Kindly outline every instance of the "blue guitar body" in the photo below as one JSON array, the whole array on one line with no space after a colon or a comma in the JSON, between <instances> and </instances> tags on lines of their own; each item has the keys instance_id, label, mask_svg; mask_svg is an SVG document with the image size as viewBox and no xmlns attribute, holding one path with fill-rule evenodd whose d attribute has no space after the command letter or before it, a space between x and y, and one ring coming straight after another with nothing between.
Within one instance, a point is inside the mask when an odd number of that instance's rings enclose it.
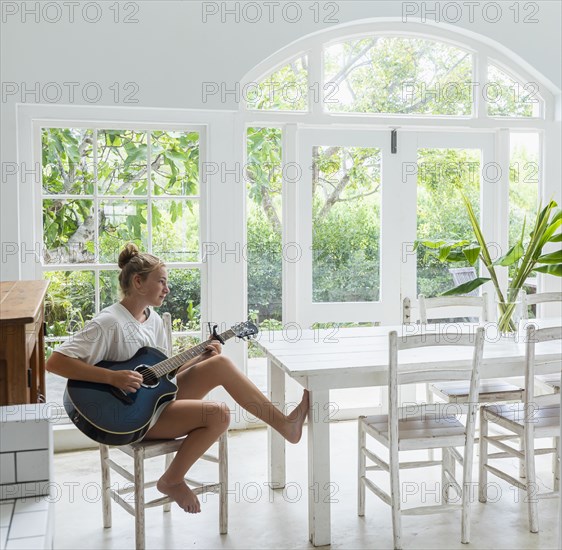
<instances>
[{"instance_id":1,"label":"blue guitar body","mask_svg":"<svg viewBox=\"0 0 562 550\"><path fill-rule=\"evenodd\" d=\"M160 404L174 399L178 389L176 384L166 375L152 381L151 385L143 384L135 393L126 393L110 385L83 381L69 380L64 395L64 407L70 419L85 435L100 443L111 445L123 445L135 442L146 434L152 417ZM121 362L102 361L96 365L115 371L124 370L143 370L143 365L149 367L166 359L165 355L155 348L143 347L131 359Z\"/></svg>"}]
</instances>

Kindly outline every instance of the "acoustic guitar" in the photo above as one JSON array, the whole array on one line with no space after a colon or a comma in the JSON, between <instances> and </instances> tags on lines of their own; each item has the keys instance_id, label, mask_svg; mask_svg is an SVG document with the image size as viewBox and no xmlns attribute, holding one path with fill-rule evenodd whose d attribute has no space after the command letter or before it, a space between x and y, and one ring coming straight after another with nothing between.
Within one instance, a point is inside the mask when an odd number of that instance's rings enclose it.
<instances>
[{"instance_id":1,"label":"acoustic guitar","mask_svg":"<svg viewBox=\"0 0 562 550\"><path fill-rule=\"evenodd\" d=\"M148 430L152 417L160 404L174 399L179 388L172 379L178 368L191 359L200 355L213 340L218 340L222 343L233 337L244 339L258 334L257 326L249 321L238 324L221 334L217 334L215 325L212 337L208 340L169 358L159 350L149 347L142 347L130 360L119 362L102 361L96 365L113 371L124 370L135 370L143 376L141 387L135 392L128 393L112 385L68 379L63 399L65 409L72 422L86 435L97 442L110 445L123 445L132 443L142 438Z\"/></svg>"}]
</instances>

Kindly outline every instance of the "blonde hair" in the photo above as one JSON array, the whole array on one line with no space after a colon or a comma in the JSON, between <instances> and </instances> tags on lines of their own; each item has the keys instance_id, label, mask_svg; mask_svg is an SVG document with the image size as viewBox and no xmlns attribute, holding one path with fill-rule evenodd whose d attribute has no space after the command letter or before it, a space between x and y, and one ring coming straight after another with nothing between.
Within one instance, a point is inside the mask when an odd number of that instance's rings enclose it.
<instances>
[{"instance_id":1,"label":"blonde hair","mask_svg":"<svg viewBox=\"0 0 562 550\"><path fill-rule=\"evenodd\" d=\"M119 282L122 294L125 296L129 294L131 288L133 276L138 274L144 281L150 273L159 268L166 265L158 258L151 254L145 253L141 253L138 248L134 243L128 243L121 252L118 259L118 265L121 269L119 276Z\"/></svg>"}]
</instances>

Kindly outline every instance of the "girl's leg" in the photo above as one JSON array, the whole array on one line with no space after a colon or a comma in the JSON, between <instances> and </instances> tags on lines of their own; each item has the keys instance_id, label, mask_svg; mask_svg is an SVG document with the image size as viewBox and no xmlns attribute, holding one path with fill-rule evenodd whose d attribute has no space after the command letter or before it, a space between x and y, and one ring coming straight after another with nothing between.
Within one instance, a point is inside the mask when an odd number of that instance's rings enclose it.
<instances>
[{"instance_id":1,"label":"girl's leg","mask_svg":"<svg viewBox=\"0 0 562 550\"><path fill-rule=\"evenodd\" d=\"M274 428L291 443L296 443L300 440L302 433L302 427L309 408L309 393L305 390L301 401L289 415L285 415L271 403L253 383L237 368L231 360L222 355L216 355L180 373L177 379L179 391L178 389L177 399L201 399L216 387L222 385L238 404Z\"/></svg>"},{"instance_id":2,"label":"girl's leg","mask_svg":"<svg viewBox=\"0 0 562 550\"><path fill-rule=\"evenodd\" d=\"M196 496L184 482L184 476L189 469L219 437L228 427L230 419L229 410L225 405L208 401L182 399L171 402L162 413L156 423L146 434L145 439L173 439L188 435L181 446L169 467L158 481L157 489L173 499L182 508L187 512L196 513L201 511L200 504Z\"/></svg>"}]
</instances>

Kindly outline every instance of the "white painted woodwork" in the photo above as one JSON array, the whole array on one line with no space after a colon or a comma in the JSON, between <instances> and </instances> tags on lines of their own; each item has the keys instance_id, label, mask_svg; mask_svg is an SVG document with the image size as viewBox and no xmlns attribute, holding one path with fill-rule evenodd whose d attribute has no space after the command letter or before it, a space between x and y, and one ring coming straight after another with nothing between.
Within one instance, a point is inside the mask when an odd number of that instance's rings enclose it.
<instances>
[{"instance_id":1,"label":"white painted woodwork","mask_svg":"<svg viewBox=\"0 0 562 550\"><path fill-rule=\"evenodd\" d=\"M364 459L360 459L358 486L360 490L366 486L392 507L394 548L403 548L401 516L405 511L401 510L402 502L399 477L399 451L441 448L443 459L437 462L442 468L442 487L452 487L462 498L461 542L468 543L470 536L470 493L462 488L469 488L472 474L472 461L480 370L483 355L484 339L484 328L478 328L476 335L465 335L455 343L459 346L469 346L473 351L471 370L446 371L446 376L461 379L470 378L470 394L466 424L462 423L447 410L447 403L441 406L417 405L413 407L399 407L398 385L411 381L406 368L399 369L399 352L423 346L448 346L447 342L416 335L399 339L396 331L390 332L389 339L388 400L389 404L389 414L359 418L359 454L374 461L379 467L390 472L390 496L371 480L367 480L363 467ZM389 458L387 462L367 450L362 432L373 437L389 449ZM427 514L450 509L448 502L448 490L443 489L444 495L442 505L437 507L419 507L408 509L409 514ZM459 454L448 452L455 447L464 447L462 487L455 479L455 461ZM437 367L426 373L416 372L416 375L426 374L431 379L442 375ZM434 465L437 461L431 460L415 464L409 463L409 467L424 467L430 463ZM360 511L364 514L364 495Z\"/></svg>"},{"instance_id":2,"label":"white painted woodwork","mask_svg":"<svg viewBox=\"0 0 562 550\"><path fill-rule=\"evenodd\" d=\"M427 323L429 317L439 319L459 315L460 310L450 308L462 308L462 315L473 315L476 308L476 313L481 323L487 323L490 317L488 312L489 302L488 294L484 292L481 296L444 296L427 298L421 294L418 298L421 323ZM481 382L479 390L479 398L481 403L504 401L521 401L524 393L524 388L502 380ZM442 382L426 386L427 401L432 403L434 394L449 403L460 403L468 401L469 386L466 382L447 383ZM428 310L439 310L439 312L428 314Z\"/></svg>"},{"instance_id":3,"label":"white painted woodwork","mask_svg":"<svg viewBox=\"0 0 562 550\"><path fill-rule=\"evenodd\" d=\"M256 341L269 359L269 375L278 371L297 381L304 387L315 392L311 410L330 411L329 394L317 390L375 386L388 386L388 359L389 355L388 334L391 330L397 330L399 337L416 334L435 339L446 337L454 340L462 331L474 333L477 325L468 323L457 323L453 325L402 325L386 327L366 327L313 330L300 330L295 328L283 331L271 331ZM481 369L481 379L523 375L525 366L525 348L522 336L514 340L500 338L495 323L484 324L486 339ZM400 359L411 374L410 381L427 382L431 368L447 372L445 380L455 375L455 371L471 369L472 356L469 349L444 345L434 352L428 348L416 350L404 350ZM545 342L537 346L537 370L543 373L560 371L560 348L557 343ZM320 465L309 462L309 467L320 468L314 473L314 477L321 485L330 484L330 458L328 454ZM309 426L313 425L314 432L328 432L329 424L311 415ZM309 519L316 516L314 508L330 507L330 503L317 502L309 498ZM562 324L559 319L541 319L540 326L554 326ZM280 467L270 447L270 472ZM309 453L313 453L309 439ZM314 529L309 523L309 532ZM426 375L416 373L426 371Z\"/></svg>"},{"instance_id":4,"label":"white painted woodwork","mask_svg":"<svg viewBox=\"0 0 562 550\"><path fill-rule=\"evenodd\" d=\"M560 467L560 406L557 396L546 396L548 401L535 395L535 380L537 368L540 363L538 349L546 343L557 345L559 350L562 339L562 326L538 329L532 324L526 328L525 345L525 395L523 403L508 406L504 405L484 406L481 412L480 462L479 494L481 503L486 501L485 490L489 473L494 475L527 492L528 514L530 531L534 533L539 531L536 472L535 471L535 455L553 453L555 457L553 464L554 483L555 489L559 489ZM524 481L516 479L497 464L491 465L488 461L513 457L520 459L523 454L525 463ZM488 423L494 423L516 435L521 440L522 450L515 449L493 437L488 436ZM535 449L535 438L554 437L556 442L553 448ZM501 453L489 453L489 445L500 449ZM562 358L559 353L558 363L560 372Z\"/></svg>"}]
</instances>

